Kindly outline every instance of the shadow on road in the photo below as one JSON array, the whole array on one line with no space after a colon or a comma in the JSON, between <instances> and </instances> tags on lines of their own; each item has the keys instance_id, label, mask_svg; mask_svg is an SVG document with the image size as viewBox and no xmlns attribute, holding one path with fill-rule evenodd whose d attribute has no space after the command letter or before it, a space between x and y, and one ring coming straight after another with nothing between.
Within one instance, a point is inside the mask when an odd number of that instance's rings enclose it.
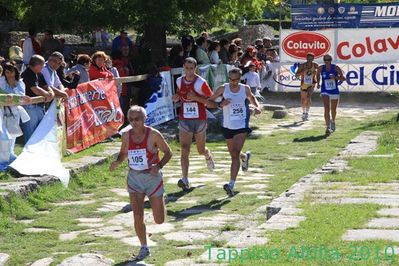
<instances>
[{"instance_id":1,"label":"shadow on road","mask_svg":"<svg viewBox=\"0 0 399 266\"><path fill-rule=\"evenodd\" d=\"M323 135L316 136L312 136L301 138L296 138L292 141L295 142L313 142L320 141L327 138L329 136L325 134Z\"/></svg>"}]
</instances>

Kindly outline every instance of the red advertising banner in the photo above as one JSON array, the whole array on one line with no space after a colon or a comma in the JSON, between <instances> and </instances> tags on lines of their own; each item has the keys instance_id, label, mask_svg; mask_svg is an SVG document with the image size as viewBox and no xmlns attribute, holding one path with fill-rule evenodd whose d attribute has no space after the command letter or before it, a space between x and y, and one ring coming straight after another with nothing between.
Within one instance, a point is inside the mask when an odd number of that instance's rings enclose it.
<instances>
[{"instance_id":1,"label":"red advertising banner","mask_svg":"<svg viewBox=\"0 0 399 266\"><path fill-rule=\"evenodd\" d=\"M65 105L66 113L66 126L67 150L73 153L78 152L91 146L117 133L120 126L123 124L124 118L119 102L116 83L114 80L96 80L86 83L82 83L74 90L68 90L69 99Z\"/></svg>"}]
</instances>

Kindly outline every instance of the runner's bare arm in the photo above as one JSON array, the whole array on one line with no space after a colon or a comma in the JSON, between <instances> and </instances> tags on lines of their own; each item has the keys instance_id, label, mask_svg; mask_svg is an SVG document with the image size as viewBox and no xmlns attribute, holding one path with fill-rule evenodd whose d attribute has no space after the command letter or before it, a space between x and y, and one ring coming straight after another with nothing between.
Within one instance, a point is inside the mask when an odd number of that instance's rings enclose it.
<instances>
[{"instance_id":1,"label":"runner's bare arm","mask_svg":"<svg viewBox=\"0 0 399 266\"><path fill-rule=\"evenodd\" d=\"M224 92L225 87L223 86L225 85L221 85L221 86L217 88L216 92L210 97L208 99L208 103L210 102L212 103L212 107L210 108L215 108L222 107L229 104L230 102L229 100L225 99L224 99L219 103L216 102L216 99L222 96Z\"/></svg>"},{"instance_id":2,"label":"runner's bare arm","mask_svg":"<svg viewBox=\"0 0 399 266\"><path fill-rule=\"evenodd\" d=\"M211 108L215 108L217 107L212 107L212 102L210 107L209 105L208 107L208 97L196 95L194 92L190 91L187 95L187 99L193 101L194 101L205 104L206 106L207 104L207 107Z\"/></svg>"},{"instance_id":3,"label":"runner's bare arm","mask_svg":"<svg viewBox=\"0 0 399 266\"><path fill-rule=\"evenodd\" d=\"M317 86L318 90L320 88L320 84L321 70L322 66L320 66L317 68L316 79Z\"/></svg>"},{"instance_id":4,"label":"runner's bare arm","mask_svg":"<svg viewBox=\"0 0 399 266\"><path fill-rule=\"evenodd\" d=\"M187 93L187 97L189 100L193 100L204 104L209 108L217 108L219 107L217 102L214 101L223 94L224 90L224 86L222 84L216 91L216 92L209 97L199 96L192 92Z\"/></svg>"},{"instance_id":5,"label":"runner's bare arm","mask_svg":"<svg viewBox=\"0 0 399 266\"><path fill-rule=\"evenodd\" d=\"M173 95L172 98L173 102L178 102L180 98L179 94L177 93Z\"/></svg>"},{"instance_id":6,"label":"runner's bare arm","mask_svg":"<svg viewBox=\"0 0 399 266\"><path fill-rule=\"evenodd\" d=\"M337 74L337 79L342 81L346 81L346 79L341 68L338 66L336 66L336 71L338 75Z\"/></svg>"},{"instance_id":7,"label":"runner's bare arm","mask_svg":"<svg viewBox=\"0 0 399 266\"><path fill-rule=\"evenodd\" d=\"M253 94L249 86L246 85L245 87L246 91L247 98L250 102L250 103L256 107L255 110L255 114L260 114L261 112L261 108L259 103L255 96Z\"/></svg>"},{"instance_id":8,"label":"runner's bare arm","mask_svg":"<svg viewBox=\"0 0 399 266\"><path fill-rule=\"evenodd\" d=\"M156 165L158 168L158 172L160 168L161 169L168 163L172 156L172 152L168 144L161 133L159 131L155 130L154 129L152 134L153 134L155 138L155 143L158 149L164 154L162 158L158 164Z\"/></svg>"},{"instance_id":9,"label":"runner's bare arm","mask_svg":"<svg viewBox=\"0 0 399 266\"><path fill-rule=\"evenodd\" d=\"M128 132L124 132L122 136L122 142L120 151L117 158L114 162L112 162L109 169L112 171L116 169L119 165L120 164L127 158L128 154L129 137L130 131L126 131Z\"/></svg>"},{"instance_id":10,"label":"runner's bare arm","mask_svg":"<svg viewBox=\"0 0 399 266\"><path fill-rule=\"evenodd\" d=\"M297 78L302 74L303 68L303 64L300 64L295 74L295 75Z\"/></svg>"}]
</instances>

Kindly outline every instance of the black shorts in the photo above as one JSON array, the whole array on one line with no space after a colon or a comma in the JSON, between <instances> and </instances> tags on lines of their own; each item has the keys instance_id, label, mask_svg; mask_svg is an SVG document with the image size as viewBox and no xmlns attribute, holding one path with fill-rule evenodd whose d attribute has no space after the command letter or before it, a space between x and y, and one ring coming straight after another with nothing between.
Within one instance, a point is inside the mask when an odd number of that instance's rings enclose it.
<instances>
[{"instance_id":1,"label":"black shorts","mask_svg":"<svg viewBox=\"0 0 399 266\"><path fill-rule=\"evenodd\" d=\"M248 134L252 132L253 131L249 128L234 129L230 129L222 127L222 133L225 139L231 139L236 135L244 133Z\"/></svg>"}]
</instances>

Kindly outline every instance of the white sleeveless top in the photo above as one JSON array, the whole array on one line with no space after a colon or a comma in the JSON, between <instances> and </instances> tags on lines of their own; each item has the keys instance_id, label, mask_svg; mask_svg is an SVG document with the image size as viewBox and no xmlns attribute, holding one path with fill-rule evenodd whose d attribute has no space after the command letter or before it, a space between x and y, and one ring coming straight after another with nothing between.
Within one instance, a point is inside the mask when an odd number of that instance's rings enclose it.
<instances>
[{"instance_id":1,"label":"white sleeveless top","mask_svg":"<svg viewBox=\"0 0 399 266\"><path fill-rule=\"evenodd\" d=\"M228 83L224 84L225 90L224 88L223 98L230 100L230 104L223 107L223 127L228 129L237 130L235 129L249 128L249 117L250 113L249 110L249 106L246 93L245 85L240 83L239 84L239 91L235 93L232 92Z\"/></svg>"}]
</instances>

